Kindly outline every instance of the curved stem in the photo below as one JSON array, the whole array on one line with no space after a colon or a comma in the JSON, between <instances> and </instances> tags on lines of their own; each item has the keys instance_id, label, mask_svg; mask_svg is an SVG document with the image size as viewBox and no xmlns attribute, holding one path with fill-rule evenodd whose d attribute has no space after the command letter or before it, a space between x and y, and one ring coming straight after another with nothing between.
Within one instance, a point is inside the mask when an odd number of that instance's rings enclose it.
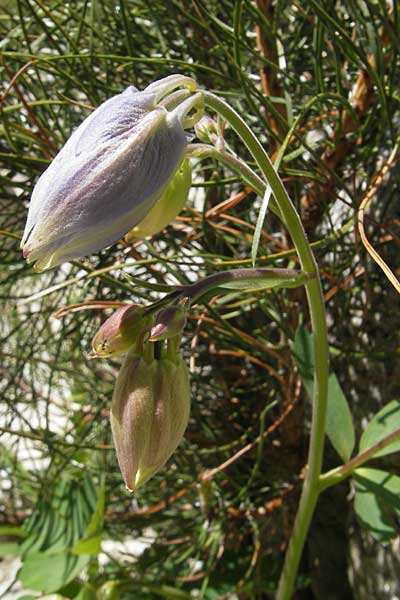
<instances>
[{"instance_id":1,"label":"curved stem","mask_svg":"<svg viewBox=\"0 0 400 600\"><path fill-rule=\"evenodd\" d=\"M307 470L300 501L277 592L277 600L290 600L292 594L299 563L309 527L319 493L319 477L321 472L326 415L328 368L328 353L327 334L324 303L318 268L307 239L300 218L267 154L258 139L236 111L220 98L207 91L204 94L205 105L219 113L229 123L245 144L255 160L272 190L273 195L283 216L284 223L288 229L300 260L303 270L314 277L305 283L313 333L315 364L312 421Z\"/></svg>"},{"instance_id":2,"label":"curved stem","mask_svg":"<svg viewBox=\"0 0 400 600\"><path fill-rule=\"evenodd\" d=\"M286 287L290 288L299 287L314 276L299 270L280 268L239 268L232 270L225 270L201 279L192 284L176 286L174 290L162 298L145 307L143 312L147 316L152 315L164 306L172 303L177 304L185 298L192 304L198 301L204 295L217 288L231 285L233 289L259 287L257 286L268 288L277 287Z\"/></svg>"},{"instance_id":3,"label":"curved stem","mask_svg":"<svg viewBox=\"0 0 400 600\"><path fill-rule=\"evenodd\" d=\"M266 182L262 179L242 160L224 151L219 150L213 146L206 144L191 144L187 147L186 154L187 158L197 158L202 159L209 158L213 158L225 166L231 171L237 175L251 188L260 196L264 196L267 186ZM280 211L273 199L270 204L271 210L280 217L282 218Z\"/></svg>"},{"instance_id":4,"label":"curved stem","mask_svg":"<svg viewBox=\"0 0 400 600\"><path fill-rule=\"evenodd\" d=\"M260 282L266 287L297 287L304 284L310 277L310 275L297 270L277 268L264 268L252 269L238 268L240 269L227 270L214 274L195 283L180 289L180 295L189 299L191 304L199 300L199 298L215 288L240 282L245 287L257 287L257 283Z\"/></svg>"}]
</instances>

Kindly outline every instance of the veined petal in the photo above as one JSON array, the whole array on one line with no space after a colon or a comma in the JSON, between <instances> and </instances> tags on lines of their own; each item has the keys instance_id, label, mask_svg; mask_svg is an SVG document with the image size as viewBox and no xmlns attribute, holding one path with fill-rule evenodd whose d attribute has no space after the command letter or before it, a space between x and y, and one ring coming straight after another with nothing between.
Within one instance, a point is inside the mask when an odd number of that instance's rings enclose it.
<instances>
[{"instance_id":1,"label":"veined petal","mask_svg":"<svg viewBox=\"0 0 400 600\"><path fill-rule=\"evenodd\" d=\"M24 253L27 257L34 251L29 261L47 258L42 268L48 268L64 261L94 252L116 241L143 219L162 193L182 158L186 143L185 134L178 121L163 109L154 109L126 131L121 131L110 139L102 137L98 145L93 143L94 135L89 139L87 152L76 152L83 143L81 136L61 153L42 176L32 196L32 214L27 223L24 241ZM43 197L48 201L42 204Z\"/></svg>"},{"instance_id":2,"label":"veined petal","mask_svg":"<svg viewBox=\"0 0 400 600\"><path fill-rule=\"evenodd\" d=\"M104 103L82 123L40 178L33 192L26 227L21 245L28 262L36 262L36 271L53 267L63 262L95 252L115 242L142 220L158 199L181 162L186 144L186 136L178 116L154 104L155 94L147 91L140 92L132 87Z\"/></svg>"},{"instance_id":3,"label":"veined petal","mask_svg":"<svg viewBox=\"0 0 400 600\"><path fill-rule=\"evenodd\" d=\"M154 402L152 386L152 368L146 364L143 358L132 353L128 355L118 376L114 393L111 410L111 424L119 465L127 487L131 490L135 488L135 480L137 471L146 447L152 420Z\"/></svg>"},{"instance_id":4,"label":"veined petal","mask_svg":"<svg viewBox=\"0 0 400 600\"><path fill-rule=\"evenodd\" d=\"M150 434L139 464L135 480L135 487L138 488L151 478L155 473L159 471L175 451L182 439L188 423L190 412L190 384L188 370L182 357L178 355L176 363L168 359L163 359L155 363L153 378L153 395L154 399L153 416Z\"/></svg>"},{"instance_id":5,"label":"veined petal","mask_svg":"<svg viewBox=\"0 0 400 600\"><path fill-rule=\"evenodd\" d=\"M48 215L57 200L53 188L58 182L58 188L61 187L63 177L72 177L76 170L84 162L83 157L76 161L76 157L94 150L106 153L110 143L116 135L126 133L133 129L153 106L154 100L154 94L140 93L131 85L122 93L107 100L88 116L74 132L35 185L30 203L28 217L23 238L21 244L23 246L33 226ZM64 190L68 190L68 183L61 191L62 198Z\"/></svg>"},{"instance_id":6,"label":"veined petal","mask_svg":"<svg viewBox=\"0 0 400 600\"><path fill-rule=\"evenodd\" d=\"M148 360L131 351L127 356L118 375L111 408L111 425L119 464L126 486L131 491L135 490L149 479L166 463L181 441L189 420L190 404L190 390L188 370L181 356L176 353L173 358L165 357Z\"/></svg>"}]
</instances>

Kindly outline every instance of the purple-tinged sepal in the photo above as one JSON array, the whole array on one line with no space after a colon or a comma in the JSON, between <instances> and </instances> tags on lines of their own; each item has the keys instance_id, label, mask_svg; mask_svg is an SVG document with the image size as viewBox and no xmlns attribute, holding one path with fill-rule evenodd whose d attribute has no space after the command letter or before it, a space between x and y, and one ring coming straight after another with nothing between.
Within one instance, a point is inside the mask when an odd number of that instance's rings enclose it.
<instances>
[{"instance_id":1,"label":"purple-tinged sepal","mask_svg":"<svg viewBox=\"0 0 400 600\"><path fill-rule=\"evenodd\" d=\"M142 341L144 334L149 331L152 323L153 317L146 314L146 310L144 306L130 304L119 308L105 321L93 339L92 346L91 358L116 356L127 353L138 341Z\"/></svg>"},{"instance_id":2,"label":"purple-tinged sepal","mask_svg":"<svg viewBox=\"0 0 400 600\"><path fill-rule=\"evenodd\" d=\"M112 402L111 415L111 424L118 461L126 486L131 491L136 490L162 468L182 440L189 419L190 407L190 387L188 370L179 352L169 352L157 359L148 354L153 350L150 344L145 355L133 351L128 354L118 376Z\"/></svg>"},{"instance_id":3,"label":"purple-tinged sepal","mask_svg":"<svg viewBox=\"0 0 400 600\"><path fill-rule=\"evenodd\" d=\"M188 305L185 301L177 305L169 305L162 309L157 313L154 325L150 331L150 335L148 339L151 342L159 341L181 336L185 327Z\"/></svg>"},{"instance_id":4,"label":"purple-tinged sepal","mask_svg":"<svg viewBox=\"0 0 400 600\"><path fill-rule=\"evenodd\" d=\"M151 84L142 92L132 86L106 101L84 120L39 179L33 191L21 247L28 263L34 263L34 270L42 271L98 251L117 241L136 225L142 221L160 197L182 161L187 143L185 128L191 127L202 113L202 93L194 93L196 82L189 77L174 75ZM185 88L183 100L168 111L168 95L179 87Z\"/></svg>"}]
</instances>

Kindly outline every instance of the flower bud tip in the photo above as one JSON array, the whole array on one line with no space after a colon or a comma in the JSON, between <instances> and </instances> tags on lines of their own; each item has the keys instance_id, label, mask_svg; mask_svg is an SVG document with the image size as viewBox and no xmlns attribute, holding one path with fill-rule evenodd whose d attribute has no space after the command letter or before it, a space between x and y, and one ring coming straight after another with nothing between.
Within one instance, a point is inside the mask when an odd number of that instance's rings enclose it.
<instances>
[{"instance_id":1,"label":"flower bud tip","mask_svg":"<svg viewBox=\"0 0 400 600\"><path fill-rule=\"evenodd\" d=\"M156 317L156 321L150 332L150 337L147 339L151 342L153 342L171 338L181 334L186 324L186 311L184 306L171 305L164 308L165 309L160 310Z\"/></svg>"},{"instance_id":2,"label":"flower bud tip","mask_svg":"<svg viewBox=\"0 0 400 600\"><path fill-rule=\"evenodd\" d=\"M152 317L145 314L145 307L131 304L123 306L116 310L103 324L93 339L91 357L93 358L114 356L126 353L135 343L151 326Z\"/></svg>"}]
</instances>

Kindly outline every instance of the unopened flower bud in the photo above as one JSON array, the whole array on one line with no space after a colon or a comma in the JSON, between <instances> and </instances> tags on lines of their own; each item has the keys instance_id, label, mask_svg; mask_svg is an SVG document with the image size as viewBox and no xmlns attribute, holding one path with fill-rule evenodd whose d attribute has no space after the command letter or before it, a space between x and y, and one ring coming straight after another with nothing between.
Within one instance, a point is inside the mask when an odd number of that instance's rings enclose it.
<instances>
[{"instance_id":1,"label":"unopened flower bud","mask_svg":"<svg viewBox=\"0 0 400 600\"><path fill-rule=\"evenodd\" d=\"M138 337L149 329L152 321L152 317L145 315L145 307L137 305L127 305L119 308L105 321L93 339L92 344L92 357L106 357L118 355L126 353L134 344Z\"/></svg>"},{"instance_id":2,"label":"unopened flower bud","mask_svg":"<svg viewBox=\"0 0 400 600\"><path fill-rule=\"evenodd\" d=\"M35 270L40 271L54 267L64 262L93 253L117 241L136 225L142 221L160 197L171 178L182 161L187 143L185 128L192 126L202 113L202 92L191 95L197 86L193 79L179 75L172 75L149 85L143 92L132 86L106 101L82 122L39 179L33 191L21 247L28 263L34 263ZM189 89L189 96L170 111L160 103L179 87ZM195 116L190 116L194 108Z\"/></svg>"},{"instance_id":3,"label":"unopened flower bud","mask_svg":"<svg viewBox=\"0 0 400 600\"><path fill-rule=\"evenodd\" d=\"M196 123L195 128L195 134L199 140L205 143L210 143L215 146L219 137L219 133L217 123L212 118L207 115L203 115L200 120Z\"/></svg>"},{"instance_id":4,"label":"unopened flower bud","mask_svg":"<svg viewBox=\"0 0 400 600\"><path fill-rule=\"evenodd\" d=\"M181 211L187 200L191 184L191 167L188 159L184 159L180 166L168 184L157 202L142 221L126 235L125 239L129 242L135 239L151 236L163 230L168 224L172 222Z\"/></svg>"},{"instance_id":5,"label":"unopened flower bud","mask_svg":"<svg viewBox=\"0 0 400 600\"><path fill-rule=\"evenodd\" d=\"M180 443L188 422L190 409L190 391L188 369L179 353L172 357L148 360L134 352L128 354L118 376L112 402L111 415L111 424L119 465L127 488L132 491L137 489L161 469Z\"/></svg>"},{"instance_id":6,"label":"unopened flower bud","mask_svg":"<svg viewBox=\"0 0 400 600\"><path fill-rule=\"evenodd\" d=\"M186 324L186 311L184 307L177 305L171 305L162 309L157 313L155 323L150 332L149 341L153 342L168 339L182 334L182 332Z\"/></svg>"}]
</instances>

